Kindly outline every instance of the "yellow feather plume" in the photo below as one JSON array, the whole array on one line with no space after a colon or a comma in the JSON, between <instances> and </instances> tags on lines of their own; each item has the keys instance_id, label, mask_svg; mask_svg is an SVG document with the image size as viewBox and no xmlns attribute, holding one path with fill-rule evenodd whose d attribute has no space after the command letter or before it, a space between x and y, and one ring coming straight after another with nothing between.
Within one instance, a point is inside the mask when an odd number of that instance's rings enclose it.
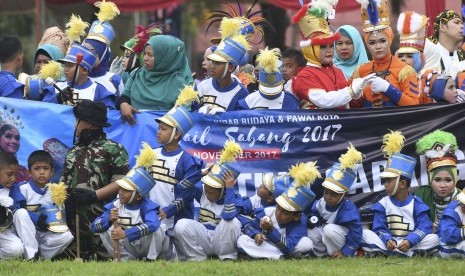
<instances>
[{"instance_id":1,"label":"yellow feather plume","mask_svg":"<svg viewBox=\"0 0 465 276\"><path fill-rule=\"evenodd\" d=\"M313 183L317 178L321 178L321 175L316 165L316 161L314 162L301 163L291 166L291 168L289 171L290 175L295 179L295 186L298 187Z\"/></svg>"},{"instance_id":2,"label":"yellow feather plume","mask_svg":"<svg viewBox=\"0 0 465 276\"><path fill-rule=\"evenodd\" d=\"M232 39L243 46L248 52L251 48L250 44L247 41L245 36L241 35L235 35L237 36L233 36Z\"/></svg>"},{"instance_id":3,"label":"yellow feather plume","mask_svg":"<svg viewBox=\"0 0 465 276\"><path fill-rule=\"evenodd\" d=\"M221 151L220 158L220 163L229 162L233 162L237 156L243 153L241 146L237 143L231 140L227 140L229 141L226 141L223 150Z\"/></svg>"},{"instance_id":4,"label":"yellow feather plume","mask_svg":"<svg viewBox=\"0 0 465 276\"><path fill-rule=\"evenodd\" d=\"M94 6L98 7L100 9L98 13L95 14L100 22L108 21L114 19L118 14L119 16L120 12L117 6L112 2L107 2L104 0L103 1L99 1L94 4Z\"/></svg>"},{"instance_id":5,"label":"yellow feather plume","mask_svg":"<svg viewBox=\"0 0 465 276\"><path fill-rule=\"evenodd\" d=\"M179 95L175 104L175 106L188 105L195 101L198 102L200 102L197 92L195 91L193 86L185 85L183 89L181 91Z\"/></svg>"},{"instance_id":6,"label":"yellow feather plume","mask_svg":"<svg viewBox=\"0 0 465 276\"><path fill-rule=\"evenodd\" d=\"M139 156L136 156L136 167L143 167L147 170L150 170L154 162L157 158L157 157L154 151L148 143L144 142L142 142L142 149Z\"/></svg>"},{"instance_id":7,"label":"yellow feather plume","mask_svg":"<svg viewBox=\"0 0 465 276\"><path fill-rule=\"evenodd\" d=\"M63 69L62 65L58 62L52 60L48 62L48 63L41 66L39 73L40 78L43 79L50 77L55 81L61 77L63 73Z\"/></svg>"},{"instance_id":8,"label":"yellow feather plume","mask_svg":"<svg viewBox=\"0 0 465 276\"><path fill-rule=\"evenodd\" d=\"M50 183L46 185L49 187L52 200L59 208L63 208L63 206L64 202L67 197L67 192L65 184L62 182L58 183L60 184Z\"/></svg>"},{"instance_id":9,"label":"yellow feather plume","mask_svg":"<svg viewBox=\"0 0 465 276\"><path fill-rule=\"evenodd\" d=\"M340 169L333 174L333 178L336 180L341 180L343 177L343 172L347 169L353 169L356 165L361 163L363 159L363 154L360 152L350 143L346 153L342 154L339 158L340 165Z\"/></svg>"},{"instance_id":10,"label":"yellow feather plume","mask_svg":"<svg viewBox=\"0 0 465 276\"><path fill-rule=\"evenodd\" d=\"M402 150L403 146L404 146L405 138L400 131L391 131L391 133L389 133L383 136L383 144L384 144L381 148L384 153L386 158L390 158L393 154L398 153Z\"/></svg>"},{"instance_id":11,"label":"yellow feather plume","mask_svg":"<svg viewBox=\"0 0 465 276\"><path fill-rule=\"evenodd\" d=\"M260 52L256 59L260 68L262 68L265 72L269 73L276 72L279 70L278 62L280 55L281 57L280 49L276 48L269 50L267 46L264 50L260 50Z\"/></svg>"},{"instance_id":12,"label":"yellow feather plume","mask_svg":"<svg viewBox=\"0 0 465 276\"><path fill-rule=\"evenodd\" d=\"M232 37L238 34L239 34L239 30L241 29L241 22L240 18L231 18L223 17L223 18L220 24L219 31L220 32L223 39L228 37Z\"/></svg>"},{"instance_id":13,"label":"yellow feather plume","mask_svg":"<svg viewBox=\"0 0 465 276\"><path fill-rule=\"evenodd\" d=\"M67 28L65 32L68 36L71 42L76 41L80 42L80 37L86 35L86 30L89 26L89 23L86 22L81 19L80 16L72 14L70 18L70 19L66 25Z\"/></svg>"}]
</instances>

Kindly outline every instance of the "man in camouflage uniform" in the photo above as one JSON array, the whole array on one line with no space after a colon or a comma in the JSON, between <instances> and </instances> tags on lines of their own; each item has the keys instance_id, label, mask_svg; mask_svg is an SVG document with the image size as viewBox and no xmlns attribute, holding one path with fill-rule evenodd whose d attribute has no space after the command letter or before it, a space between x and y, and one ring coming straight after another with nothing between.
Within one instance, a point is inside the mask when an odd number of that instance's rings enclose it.
<instances>
[{"instance_id":1,"label":"man in camouflage uniform","mask_svg":"<svg viewBox=\"0 0 465 276\"><path fill-rule=\"evenodd\" d=\"M107 121L107 110L104 104L87 100L83 100L72 109L76 118L75 131L75 145L68 151L60 181L64 182L69 188L69 205L67 213L67 223L75 237L76 207L78 208L79 216L81 258L89 260L104 259L109 257L107 252L101 243L99 236L91 233L90 226L94 219L103 214L103 206L116 197L119 187L115 181L123 177L129 171L128 154L123 146L107 138L103 128L111 125ZM75 241L67 251L71 258L76 253L76 244Z\"/></svg>"}]
</instances>

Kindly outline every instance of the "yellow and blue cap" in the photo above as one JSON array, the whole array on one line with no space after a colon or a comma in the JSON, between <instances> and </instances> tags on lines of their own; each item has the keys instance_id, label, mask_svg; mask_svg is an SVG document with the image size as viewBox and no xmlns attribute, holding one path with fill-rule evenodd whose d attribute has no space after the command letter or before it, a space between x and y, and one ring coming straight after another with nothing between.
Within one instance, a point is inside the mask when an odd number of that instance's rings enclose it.
<instances>
[{"instance_id":1,"label":"yellow and blue cap","mask_svg":"<svg viewBox=\"0 0 465 276\"><path fill-rule=\"evenodd\" d=\"M142 197L147 198L149 195L150 191L156 184L155 179L142 167L137 167L130 170L126 175L126 176L121 179L115 181L120 187L126 190L133 191L137 191Z\"/></svg>"},{"instance_id":2,"label":"yellow and blue cap","mask_svg":"<svg viewBox=\"0 0 465 276\"><path fill-rule=\"evenodd\" d=\"M83 58L80 64L80 66L81 66L90 72L91 72L94 64L97 59L96 53L89 49L83 45L77 43L73 43L65 57L57 61L61 63L68 62L76 64L77 63L76 58L79 53L83 54Z\"/></svg>"},{"instance_id":3,"label":"yellow and blue cap","mask_svg":"<svg viewBox=\"0 0 465 276\"><path fill-rule=\"evenodd\" d=\"M44 214L46 217L46 223L49 225L48 230L53 231L51 232L61 233L69 231L69 229L66 223L66 217L65 208L61 208L61 210L57 205L53 204L49 204L51 205L43 205L39 208L37 212L40 214Z\"/></svg>"}]
</instances>

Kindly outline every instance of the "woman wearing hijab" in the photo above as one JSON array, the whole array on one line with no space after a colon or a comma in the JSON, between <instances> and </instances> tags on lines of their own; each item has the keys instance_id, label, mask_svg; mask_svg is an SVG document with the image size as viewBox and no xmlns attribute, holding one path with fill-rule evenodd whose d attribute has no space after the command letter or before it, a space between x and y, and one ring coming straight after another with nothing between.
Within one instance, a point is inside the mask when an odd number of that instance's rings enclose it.
<instances>
[{"instance_id":1,"label":"woman wearing hijab","mask_svg":"<svg viewBox=\"0 0 465 276\"><path fill-rule=\"evenodd\" d=\"M155 110L169 110L173 107L180 92L185 85L193 85L193 80L185 52L185 47L183 42L175 37L167 35L158 35L150 38L147 43L144 50L144 65L138 70L133 71L128 79L124 93L120 99L120 108L123 121L127 121L132 125L136 122L133 115L140 109Z\"/></svg>"},{"instance_id":2,"label":"woman wearing hijab","mask_svg":"<svg viewBox=\"0 0 465 276\"><path fill-rule=\"evenodd\" d=\"M362 65L357 68L349 81L350 82L355 78L364 77L375 72L376 77L371 80L371 85L367 85L363 92L363 101L359 101L359 107L383 107L398 106L419 105L419 97L418 80L415 70L390 53L390 48L394 35L389 23L389 14L386 0L356 0L362 4L362 16L363 22L364 40L371 55L373 60Z\"/></svg>"},{"instance_id":3,"label":"woman wearing hijab","mask_svg":"<svg viewBox=\"0 0 465 276\"><path fill-rule=\"evenodd\" d=\"M34 58L34 74L38 74L42 65L46 64L51 60L58 61L58 60L63 58L64 57L60 50L57 46L50 44L44 44L40 46L39 46L35 53Z\"/></svg>"},{"instance_id":4,"label":"woman wearing hijab","mask_svg":"<svg viewBox=\"0 0 465 276\"><path fill-rule=\"evenodd\" d=\"M364 63L368 62L367 54L364 46L363 41L358 31L355 27L348 25L344 25L340 27L335 31L341 33L341 38L335 42L335 46L334 65L343 71L343 72L347 80L350 78L357 67Z\"/></svg>"},{"instance_id":5,"label":"woman wearing hijab","mask_svg":"<svg viewBox=\"0 0 465 276\"><path fill-rule=\"evenodd\" d=\"M429 216L434 225L434 229L436 229L440 216L448 204L454 200L461 191L455 187L458 179L455 150L458 148L456 137L451 133L440 130L437 130L422 137L416 144L416 151L418 154L425 155L428 174L429 185L420 187L416 192L415 195L421 198L426 205L430 208Z\"/></svg>"}]
</instances>

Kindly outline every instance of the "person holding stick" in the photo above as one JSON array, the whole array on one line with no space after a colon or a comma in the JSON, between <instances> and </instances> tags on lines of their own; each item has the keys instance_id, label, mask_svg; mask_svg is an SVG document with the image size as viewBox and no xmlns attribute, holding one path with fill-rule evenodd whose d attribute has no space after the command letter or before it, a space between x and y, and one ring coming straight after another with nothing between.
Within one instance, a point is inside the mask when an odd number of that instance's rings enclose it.
<instances>
[{"instance_id":1,"label":"person holding stick","mask_svg":"<svg viewBox=\"0 0 465 276\"><path fill-rule=\"evenodd\" d=\"M94 82L89 78L89 75L92 70L92 66L95 62L97 56L91 50L80 44L73 44L68 53L64 58L59 60L59 62L64 64L64 74L67 81L55 83L50 83L51 85L43 88L44 97L42 101L62 104L73 105L78 101L86 99L97 102L102 102L109 109L115 109L116 96L110 92L102 85L100 83Z\"/></svg>"},{"instance_id":2,"label":"person holding stick","mask_svg":"<svg viewBox=\"0 0 465 276\"><path fill-rule=\"evenodd\" d=\"M115 262L121 258L124 261L146 258L146 260L154 260L158 258L170 259L174 256L173 247L169 245L169 238L166 234L166 228L164 224L160 224L157 211L160 207L149 198L150 190L155 186L156 182L150 175L147 170L151 169L153 162L157 159L154 151L148 144L144 143L142 151L137 159L136 166L123 178L116 181L120 188L118 193L119 197L109 204L105 205L105 212L93 222L91 228L94 233L99 233L105 247L110 254L113 253Z\"/></svg>"},{"instance_id":3,"label":"person holding stick","mask_svg":"<svg viewBox=\"0 0 465 276\"><path fill-rule=\"evenodd\" d=\"M123 146L106 138L103 128L111 126L107 121L107 109L103 103L86 100L82 100L72 109L76 118L75 133L75 144L68 152L66 158L60 182L64 182L70 190L67 211L67 224L75 236L75 241L67 252L72 256L76 256L77 252L75 247L80 243L82 256L84 260L109 258L107 251L103 246L98 235L91 234L90 225L95 219L103 213L104 204L114 199L118 192L119 186L115 181L122 178L129 170L128 154ZM79 222L78 225L74 210L78 206ZM79 226L79 230L75 231L77 225ZM76 233L80 233L79 237Z\"/></svg>"}]
</instances>

